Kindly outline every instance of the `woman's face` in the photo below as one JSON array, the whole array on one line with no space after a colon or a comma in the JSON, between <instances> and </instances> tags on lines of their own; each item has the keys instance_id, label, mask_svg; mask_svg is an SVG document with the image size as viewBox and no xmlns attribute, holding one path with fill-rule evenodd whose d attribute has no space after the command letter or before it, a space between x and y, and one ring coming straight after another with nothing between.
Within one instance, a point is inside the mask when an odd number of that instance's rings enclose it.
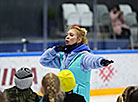
<instances>
[{"instance_id":1,"label":"woman's face","mask_svg":"<svg viewBox=\"0 0 138 102\"><path fill-rule=\"evenodd\" d=\"M66 45L71 45L75 43L80 43L81 41L80 37L78 40L77 36L77 32L73 29L70 29L67 33L66 38L65 36L65 41Z\"/></svg>"}]
</instances>

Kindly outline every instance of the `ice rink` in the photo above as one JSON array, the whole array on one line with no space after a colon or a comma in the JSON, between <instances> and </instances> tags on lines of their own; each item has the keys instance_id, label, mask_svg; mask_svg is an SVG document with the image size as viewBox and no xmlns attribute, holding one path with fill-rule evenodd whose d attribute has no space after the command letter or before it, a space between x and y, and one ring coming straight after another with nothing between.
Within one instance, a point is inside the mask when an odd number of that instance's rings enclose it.
<instances>
[{"instance_id":1,"label":"ice rink","mask_svg":"<svg viewBox=\"0 0 138 102\"><path fill-rule=\"evenodd\" d=\"M117 98L119 95L110 95L108 96L91 96L90 101L91 102L116 102Z\"/></svg>"}]
</instances>

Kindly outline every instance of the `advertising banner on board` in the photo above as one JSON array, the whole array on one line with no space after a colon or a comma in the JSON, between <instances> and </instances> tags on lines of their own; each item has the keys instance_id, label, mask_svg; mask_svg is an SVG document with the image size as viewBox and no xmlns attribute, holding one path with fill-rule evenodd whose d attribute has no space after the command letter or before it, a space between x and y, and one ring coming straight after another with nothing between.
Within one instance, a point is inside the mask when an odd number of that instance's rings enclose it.
<instances>
[{"instance_id":1,"label":"advertising banner on board","mask_svg":"<svg viewBox=\"0 0 138 102\"><path fill-rule=\"evenodd\" d=\"M99 69L93 69L91 73L91 82L90 80L91 85L91 89L117 88L120 88L125 87L129 85L138 85L138 76L137 71L138 73L138 67L137 63L138 55L137 53L133 54L107 54L99 55L106 57L106 58L114 60L114 63L106 67ZM40 56L19 56L17 57L0 57L0 90L2 90L2 91L6 88L8 88L14 86L14 75L18 69L19 69L22 67L29 67L32 71L34 76L32 88L34 89L32 90L39 92L40 90L41 85L41 81L44 75L49 72L52 72L58 75L59 69L50 68L44 67L39 63Z\"/></svg>"}]
</instances>

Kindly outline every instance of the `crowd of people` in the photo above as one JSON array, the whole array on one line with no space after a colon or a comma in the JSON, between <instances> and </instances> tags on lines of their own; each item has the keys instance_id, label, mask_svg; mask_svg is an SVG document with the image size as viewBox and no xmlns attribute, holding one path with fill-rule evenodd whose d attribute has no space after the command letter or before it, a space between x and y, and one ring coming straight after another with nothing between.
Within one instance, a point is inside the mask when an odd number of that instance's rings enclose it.
<instances>
[{"instance_id":1,"label":"crowd of people","mask_svg":"<svg viewBox=\"0 0 138 102\"><path fill-rule=\"evenodd\" d=\"M76 83L75 77L74 75L70 70L66 69L59 72L58 75L55 74L51 72L44 75L41 82L41 90L42 96L41 96L32 90L31 87L33 81L32 78L33 78L31 70L28 68L24 67L22 68L21 68L16 72L14 80L15 84L16 85L12 87L4 90L4 92L1 92L0 90L0 102L86 102L85 98L84 98L85 96L78 94L73 92L74 87L75 89ZM137 102L138 98L138 86L128 86L121 95L120 94L116 100L116 102Z\"/></svg>"},{"instance_id":2,"label":"crowd of people","mask_svg":"<svg viewBox=\"0 0 138 102\"><path fill-rule=\"evenodd\" d=\"M25 67L19 69L16 73L14 78L15 86L12 87L4 90L5 91L1 93L0 99L1 97L3 98L3 102L90 102L90 82L91 70L94 69L98 69L108 65L114 62L114 61L108 59L101 56L96 55L92 54L88 46L87 41L88 43L86 36L87 32L85 28L81 28L77 26L71 26L67 29L67 33L65 39L65 45L58 45L48 49L44 52L40 59L40 64L41 64L46 67L52 68L56 68L60 69L60 71L57 75L53 73L47 73L47 74L43 76L41 83L41 90L42 96L41 96L32 90L31 88L33 80L33 75L30 69ZM129 101L125 101L123 102L127 102Z\"/></svg>"}]
</instances>

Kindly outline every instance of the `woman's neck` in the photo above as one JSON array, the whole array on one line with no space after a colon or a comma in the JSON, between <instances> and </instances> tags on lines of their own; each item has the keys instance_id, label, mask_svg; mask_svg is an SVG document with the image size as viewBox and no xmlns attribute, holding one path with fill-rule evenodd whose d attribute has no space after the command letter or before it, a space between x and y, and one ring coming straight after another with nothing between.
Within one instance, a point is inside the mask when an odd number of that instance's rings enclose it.
<instances>
[{"instance_id":1,"label":"woman's neck","mask_svg":"<svg viewBox=\"0 0 138 102\"><path fill-rule=\"evenodd\" d=\"M75 43L71 45L66 45L65 53L66 51L66 53L70 53L71 51L75 49L81 45L83 44L81 43Z\"/></svg>"}]
</instances>

